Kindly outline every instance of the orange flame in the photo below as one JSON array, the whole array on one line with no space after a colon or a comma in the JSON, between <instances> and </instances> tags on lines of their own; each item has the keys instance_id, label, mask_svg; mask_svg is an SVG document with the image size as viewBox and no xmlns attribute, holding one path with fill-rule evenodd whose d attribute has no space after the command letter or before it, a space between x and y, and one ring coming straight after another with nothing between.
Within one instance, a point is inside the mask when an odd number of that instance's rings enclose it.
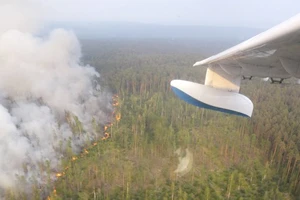
<instances>
[{"instance_id":1,"label":"orange flame","mask_svg":"<svg viewBox=\"0 0 300 200\"><path fill-rule=\"evenodd\" d=\"M118 115L117 113L115 117L117 121L120 121L121 117L121 113L118 113Z\"/></svg>"},{"instance_id":2,"label":"orange flame","mask_svg":"<svg viewBox=\"0 0 300 200\"><path fill-rule=\"evenodd\" d=\"M72 157L72 161L74 161L78 159L76 158L78 157L74 156Z\"/></svg>"},{"instance_id":3,"label":"orange flame","mask_svg":"<svg viewBox=\"0 0 300 200\"><path fill-rule=\"evenodd\" d=\"M58 173L57 172L56 177L60 177L64 174L61 173Z\"/></svg>"},{"instance_id":4,"label":"orange flame","mask_svg":"<svg viewBox=\"0 0 300 200\"><path fill-rule=\"evenodd\" d=\"M106 132L102 138L102 140L105 140L109 138L109 133Z\"/></svg>"}]
</instances>

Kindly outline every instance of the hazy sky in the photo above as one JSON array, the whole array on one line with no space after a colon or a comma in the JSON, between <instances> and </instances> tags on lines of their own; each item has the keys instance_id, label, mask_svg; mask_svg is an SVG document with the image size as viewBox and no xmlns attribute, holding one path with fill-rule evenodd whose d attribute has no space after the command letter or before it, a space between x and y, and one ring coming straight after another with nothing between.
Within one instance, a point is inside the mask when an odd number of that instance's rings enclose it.
<instances>
[{"instance_id":1,"label":"hazy sky","mask_svg":"<svg viewBox=\"0 0 300 200\"><path fill-rule=\"evenodd\" d=\"M124 21L163 24L179 24L202 25L233 26L260 27L270 27L300 12L300 1L296 0L206 0L42 0L44 7L47 11L46 19L53 21Z\"/></svg>"}]
</instances>

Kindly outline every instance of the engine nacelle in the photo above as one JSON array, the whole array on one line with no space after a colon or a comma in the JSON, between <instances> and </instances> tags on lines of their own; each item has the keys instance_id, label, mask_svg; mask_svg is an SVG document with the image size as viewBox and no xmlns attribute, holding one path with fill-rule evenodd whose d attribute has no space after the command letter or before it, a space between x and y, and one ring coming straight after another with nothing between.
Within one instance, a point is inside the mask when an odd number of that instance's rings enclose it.
<instances>
[{"instance_id":1,"label":"engine nacelle","mask_svg":"<svg viewBox=\"0 0 300 200\"><path fill-rule=\"evenodd\" d=\"M191 104L199 107L227 113L247 117L251 117L253 110L253 104L251 100L247 97L243 95L236 92L231 92L224 90L211 87L212 86L202 85L197 83L181 80L172 80L171 85L172 89L177 96L181 99Z\"/></svg>"}]
</instances>

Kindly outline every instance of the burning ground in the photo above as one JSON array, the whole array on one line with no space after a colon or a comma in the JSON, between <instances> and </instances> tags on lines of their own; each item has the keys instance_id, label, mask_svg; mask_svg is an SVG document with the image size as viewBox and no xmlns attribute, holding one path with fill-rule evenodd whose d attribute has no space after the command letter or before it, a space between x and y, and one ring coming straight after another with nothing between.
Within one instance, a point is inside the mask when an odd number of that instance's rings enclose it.
<instances>
[{"instance_id":1,"label":"burning ground","mask_svg":"<svg viewBox=\"0 0 300 200\"><path fill-rule=\"evenodd\" d=\"M35 36L38 21L32 13L36 13L28 1L0 1L0 8L0 61L0 125L1 129L0 136L0 185L1 191L17 188L28 192L32 183L44 184L56 178L54 173L50 173L59 170L61 159L70 152L78 154L85 143L100 137L97 127L101 127L109 121L109 116L112 111L111 96L102 90L98 82L100 76L93 67L85 66L80 62L81 54L80 45L75 35L71 32L60 29L54 30L45 37L39 37Z\"/></svg>"}]
</instances>

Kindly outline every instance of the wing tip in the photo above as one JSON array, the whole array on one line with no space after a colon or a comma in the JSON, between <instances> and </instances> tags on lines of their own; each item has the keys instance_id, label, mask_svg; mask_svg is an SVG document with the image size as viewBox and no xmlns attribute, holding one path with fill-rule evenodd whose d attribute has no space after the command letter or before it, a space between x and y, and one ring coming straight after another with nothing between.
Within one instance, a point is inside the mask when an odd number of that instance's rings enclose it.
<instances>
[{"instance_id":1,"label":"wing tip","mask_svg":"<svg viewBox=\"0 0 300 200\"><path fill-rule=\"evenodd\" d=\"M197 62L192 66L194 67L198 66L202 66L208 64L208 60L206 59L204 60L202 60Z\"/></svg>"},{"instance_id":2,"label":"wing tip","mask_svg":"<svg viewBox=\"0 0 300 200\"><path fill-rule=\"evenodd\" d=\"M201 65L201 61L196 62L193 66L193 67L200 66Z\"/></svg>"}]
</instances>

